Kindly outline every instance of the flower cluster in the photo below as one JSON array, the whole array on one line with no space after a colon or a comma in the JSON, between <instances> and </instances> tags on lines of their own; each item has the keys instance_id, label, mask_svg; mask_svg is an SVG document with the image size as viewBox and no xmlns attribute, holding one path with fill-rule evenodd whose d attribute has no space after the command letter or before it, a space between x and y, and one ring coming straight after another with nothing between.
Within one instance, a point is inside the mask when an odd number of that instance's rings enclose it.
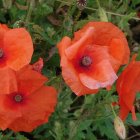
<instances>
[{"instance_id":1,"label":"flower cluster","mask_svg":"<svg viewBox=\"0 0 140 140\"><path fill-rule=\"evenodd\" d=\"M20 131L30 132L35 128L40 125L47 122L49 117L54 110L56 103L57 98L57 94L56 90L52 87L43 85L48 79L41 74L41 70L43 66L43 61L41 58L39 61L32 65L29 64L33 53L33 46L31 38L28 32L24 28L10 29L5 25L0 24L0 79L1 77L0 86L0 128L3 130L9 128L15 131L15 132Z\"/></svg>"},{"instance_id":2,"label":"flower cluster","mask_svg":"<svg viewBox=\"0 0 140 140\"><path fill-rule=\"evenodd\" d=\"M66 83L77 96L88 94L96 94L100 88L106 88L108 91L117 79L117 91L119 96L120 114L120 119L125 120L129 112L132 111L132 118L136 120L134 105L133 106L136 94L140 89L140 82L139 78L140 72L140 62L135 61L135 56L133 57L131 62L118 78L117 73L121 65L127 64L129 61L130 52L127 41L123 32L117 27L111 23L107 22L90 22L81 29L74 33L73 39L65 36L57 45L61 59L62 75ZM5 25L0 25L0 80L0 128L3 130L9 128L15 131L15 132L20 131L30 132L35 128L40 125L47 122L49 117L54 110L57 100L57 93L54 87L46 86L43 84L49 79L41 74L41 72L43 65L43 59L40 58L37 62L32 65L29 64L33 53L33 46L31 38L28 32L24 28L10 29Z\"/></svg>"}]
</instances>

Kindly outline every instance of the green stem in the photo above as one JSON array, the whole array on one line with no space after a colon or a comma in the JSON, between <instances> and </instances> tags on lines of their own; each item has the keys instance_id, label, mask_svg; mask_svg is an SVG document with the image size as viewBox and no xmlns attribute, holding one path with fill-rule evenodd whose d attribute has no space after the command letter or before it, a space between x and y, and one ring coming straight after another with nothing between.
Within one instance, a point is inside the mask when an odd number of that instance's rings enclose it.
<instances>
[{"instance_id":1,"label":"green stem","mask_svg":"<svg viewBox=\"0 0 140 140\"><path fill-rule=\"evenodd\" d=\"M81 12L83 11L79 10L78 13L75 18L75 23L76 23L81 15Z\"/></svg>"},{"instance_id":2,"label":"green stem","mask_svg":"<svg viewBox=\"0 0 140 140\"><path fill-rule=\"evenodd\" d=\"M96 0L96 2L98 6L98 8L102 8L101 7L99 0Z\"/></svg>"},{"instance_id":3,"label":"green stem","mask_svg":"<svg viewBox=\"0 0 140 140\"><path fill-rule=\"evenodd\" d=\"M106 11L106 13L112 15L121 17L125 17L127 15L123 15L121 14L108 11ZM93 11L98 11L98 9L89 7L86 6L85 9ZM71 3L64 1L60 0L56 0L56 1L69 5L71 5ZM133 17L130 19L134 19L140 21L140 18Z\"/></svg>"},{"instance_id":4,"label":"green stem","mask_svg":"<svg viewBox=\"0 0 140 140\"><path fill-rule=\"evenodd\" d=\"M35 0L31 0L29 4L27 15L25 21L27 23L30 21L31 15L35 5Z\"/></svg>"},{"instance_id":5,"label":"green stem","mask_svg":"<svg viewBox=\"0 0 140 140\"><path fill-rule=\"evenodd\" d=\"M117 116L115 112L112 104L111 103L111 108L114 116L116 119Z\"/></svg>"}]
</instances>

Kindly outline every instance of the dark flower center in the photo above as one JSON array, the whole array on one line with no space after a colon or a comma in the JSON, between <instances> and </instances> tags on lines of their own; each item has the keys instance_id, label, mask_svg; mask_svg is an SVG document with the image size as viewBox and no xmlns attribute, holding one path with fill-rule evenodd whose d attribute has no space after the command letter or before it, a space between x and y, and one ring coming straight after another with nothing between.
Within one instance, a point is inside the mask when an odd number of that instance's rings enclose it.
<instances>
[{"instance_id":1,"label":"dark flower center","mask_svg":"<svg viewBox=\"0 0 140 140\"><path fill-rule=\"evenodd\" d=\"M91 65L92 64L92 60L90 56L84 56L81 60L81 65L87 67Z\"/></svg>"},{"instance_id":2,"label":"dark flower center","mask_svg":"<svg viewBox=\"0 0 140 140\"><path fill-rule=\"evenodd\" d=\"M2 58L4 54L3 50L4 49L0 48L0 58Z\"/></svg>"},{"instance_id":3,"label":"dark flower center","mask_svg":"<svg viewBox=\"0 0 140 140\"><path fill-rule=\"evenodd\" d=\"M14 100L19 103L20 102L23 100L23 96L19 94L18 94L14 96Z\"/></svg>"}]
</instances>

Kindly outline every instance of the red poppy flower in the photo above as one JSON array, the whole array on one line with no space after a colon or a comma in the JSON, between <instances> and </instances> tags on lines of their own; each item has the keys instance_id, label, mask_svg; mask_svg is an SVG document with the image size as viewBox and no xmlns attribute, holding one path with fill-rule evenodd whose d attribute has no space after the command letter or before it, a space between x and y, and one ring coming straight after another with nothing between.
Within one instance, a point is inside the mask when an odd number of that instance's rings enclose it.
<instances>
[{"instance_id":1,"label":"red poppy flower","mask_svg":"<svg viewBox=\"0 0 140 140\"><path fill-rule=\"evenodd\" d=\"M133 58L131 62L123 72L122 72L117 81L117 91L119 95L120 114L120 118L123 120L125 120L128 115L128 114L131 110L132 114L133 121L134 120L136 120L136 118L134 104L135 99L136 95L137 92L140 91L140 77L139 79L140 73L140 61L135 61L135 57L137 56L133 56Z\"/></svg>"},{"instance_id":2,"label":"red poppy flower","mask_svg":"<svg viewBox=\"0 0 140 140\"><path fill-rule=\"evenodd\" d=\"M10 29L5 25L1 25L0 23L0 68L6 67L7 66L12 69L14 70L18 70L29 63L30 62L33 51L33 46L31 38L28 32L23 28Z\"/></svg>"},{"instance_id":3,"label":"red poppy flower","mask_svg":"<svg viewBox=\"0 0 140 140\"><path fill-rule=\"evenodd\" d=\"M75 93L79 96L85 94L97 93L99 88L105 88L103 87L109 88L114 82L117 78L117 77L116 73L120 66L120 65L125 64L128 62L129 58L129 50L126 38L125 37L121 30L119 29L114 25L108 22L90 22L80 30L76 32L75 31L74 37L72 40L68 37L65 37L57 44L61 58L62 75L65 81Z\"/></svg>"},{"instance_id":4,"label":"red poppy flower","mask_svg":"<svg viewBox=\"0 0 140 140\"><path fill-rule=\"evenodd\" d=\"M28 68L28 66L15 73L16 75L17 85L17 89L9 94L1 94L0 97L0 127L3 131L7 128L11 129L16 132L18 131L22 131L29 132L31 131L38 126L47 122L49 117L54 110L56 103L57 96L56 95L56 91L53 87L45 86L44 85L47 79L42 75L34 70L32 70L30 66Z\"/></svg>"}]
</instances>

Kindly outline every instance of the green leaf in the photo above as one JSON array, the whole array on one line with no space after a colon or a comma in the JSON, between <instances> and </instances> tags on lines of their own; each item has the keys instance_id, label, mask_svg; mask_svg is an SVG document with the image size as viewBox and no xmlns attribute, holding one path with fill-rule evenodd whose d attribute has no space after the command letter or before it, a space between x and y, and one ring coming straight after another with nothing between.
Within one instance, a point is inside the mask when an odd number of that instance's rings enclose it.
<instances>
[{"instance_id":1,"label":"green leaf","mask_svg":"<svg viewBox=\"0 0 140 140\"><path fill-rule=\"evenodd\" d=\"M86 121L82 121L79 126L78 129L78 131L86 130L91 124L92 122L92 120L84 120Z\"/></svg>"},{"instance_id":2,"label":"green leaf","mask_svg":"<svg viewBox=\"0 0 140 140\"><path fill-rule=\"evenodd\" d=\"M28 139L23 135L22 135L19 133L17 133L16 136L17 139L20 140L30 140Z\"/></svg>"},{"instance_id":3,"label":"green leaf","mask_svg":"<svg viewBox=\"0 0 140 140\"><path fill-rule=\"evenodd\" d=\"M126 121L127 123L132 125L135 126L139 126L140 124L140 114L138 113L136 113L137 119L138 120L134 121L132 120L132 116L133 115L129 114L127 120Z\"/></svg>"},{"instance_id":4,"label":"green leaf","mask_svg":"<svg viewBox=\"0 0 140 140\"><path fill-rule=\"evenodd\" d=\"M96 131L100 131L101 136L105 136L109 138L107 139L115 140L119 140L117 136L116 135L115 130L114 132L114 127L113 122L112 124L110 119L106 119L102 121L98 121L94 124L96 125L93 127L94 132L96 129Z\"/></svg>"},{"instance_id":5,"label":"green leaf","mask_svg":"<svg viewBox=\"0 0 140 140\"><path fill-rule=\"evenodd\" d=\"M139 5L140 1L138 0L132 0L132 6L135 7L138 3Z\"/></svg>"},{"instance_id":6,"label":"green leaf","mask_svg":"<svg viewBox=\"0 0 140 140\"><path fill-rule=\"evenodd\" d=\"M129 20L137 14L134 12L132 13L131 13L122 17L119 23L120 24L118 24L121 29L124 29L128 28L129 24L128 23Z\"/></svg>"},{"instance_id":7,"label":"green leaf","mask_svg":"<svg viewBox=\"0 0 140 140\"><path fill-rule=\"evenodd\" d=\"M91 20L81 20L79 21L78 21L74 28L75 31L81 28L87 23Z\"/></svg>"}]
</instances>

